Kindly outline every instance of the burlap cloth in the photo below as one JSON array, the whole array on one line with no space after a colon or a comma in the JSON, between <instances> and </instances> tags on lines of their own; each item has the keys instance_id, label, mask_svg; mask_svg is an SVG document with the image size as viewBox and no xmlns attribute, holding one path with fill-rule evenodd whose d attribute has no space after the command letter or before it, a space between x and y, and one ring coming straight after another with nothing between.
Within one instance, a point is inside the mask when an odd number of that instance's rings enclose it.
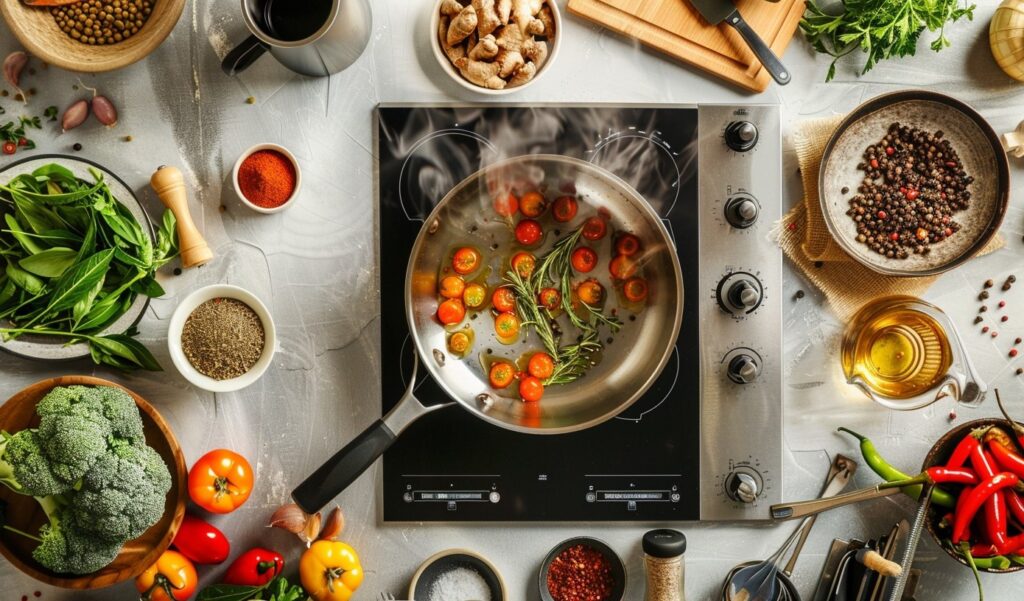
<instances>
[{"instance_id":1,"label":"burlap cloth","mask_svg":"<svg viewBox=\"0 0 1024 601\"><path fill-rule=\"evenodd\" d=\"M821 159L827 142L844 117L844 115L805 121L796 127L794 142L804 189L804 200L783 217L778 236L783 252L824 295L829 305L841 320L846 321L866 302L882 296L898 294L921 296L940 276L912 277L895 277L879 274L856 262L833 239L824 220L819 201L818 178ZM1004 240L998 234L978 255L988 254L1004 246Z\"/></svg>"}]
</instances>

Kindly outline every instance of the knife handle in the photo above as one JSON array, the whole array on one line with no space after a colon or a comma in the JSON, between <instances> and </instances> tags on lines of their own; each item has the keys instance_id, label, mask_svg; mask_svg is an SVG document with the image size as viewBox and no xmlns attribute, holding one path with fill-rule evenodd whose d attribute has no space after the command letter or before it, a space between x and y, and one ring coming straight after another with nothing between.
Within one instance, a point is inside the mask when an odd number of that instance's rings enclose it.
<instances>
[{"instance_id":1,"label":"knife handle","mask_svg":"<svg viewBox=\"0 0 1024 601\"><path fill-rule=\"evenodd\" d=\"M737 30L775 81L780 85L785 85L791 82L791 74L770 48L761 38L746 22L736 9L724 20Z\"/></svg>"}]
</instances>

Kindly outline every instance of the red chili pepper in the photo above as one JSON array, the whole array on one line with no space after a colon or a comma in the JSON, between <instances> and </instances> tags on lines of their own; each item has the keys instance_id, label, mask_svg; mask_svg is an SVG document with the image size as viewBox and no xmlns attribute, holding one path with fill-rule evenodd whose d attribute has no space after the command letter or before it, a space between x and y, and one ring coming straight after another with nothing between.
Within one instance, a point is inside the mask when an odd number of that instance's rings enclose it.
<instances>
[{"instance_id":1,"label":"red chili pepper","mask_svg":"<svg viewBox=\"0 0 1024 601\"><path fill-rule=\"evenodd\" d=\"M980 441L974 436L969 434L960 441L945 466L949 468L961 468L965 464L974 448L980 446Z\"/></svg>"},{"instance_id":2,"label":"red chili pepper","mask_svg":"<svg viewBox=\"0 0 1024 601\"><path fill-rule=\"evenodd\" d=\"M1010 491L1006 496L1007 504L1010 511L1019 524L1020 525L1024 525L1024 500L1017 491Z\"/></svg>"},{"instance_id":3,"label":"red chili pepper","mask_svg":"<svg viewBox=\"0 0 1024 601\"><path fill-rule=\"evenodd\" d=\"M937 466L926 469L926 471L931 481L935 483L978 484L979 480L975 472L969 469L963 468L952 468Z\"/></svg>"},{"instance_id":4,"label":"red chili pepper","mask_svg":"<svg viewBox=\"0 0 1024 601\"><path fill-rule=\"evenodd\" d=\"M255 547L240 555L229 567L223 579L223 583L246 586L260 586L273 579L283 571L284 565L284 559L279 553L259 547Z\"/></svg>"},{"instance_id":5,"label":"red chili pepper","mask_svg":"<svg viewBox=\"0 0 1024 601\"><path fill-rule=\"evenodd\" d=\"M977 558L992 557L1002 555L997 546L993 544L984 544L980 543L972 546L971 549L971 555Z\"/></svg>"},{"instance_id":6,"label":"red chili pepper","mask_svg":"<svg viewBox=\"0 0 1024 601\"><path fill-rule=\"evenodd\" d=\"M1006 491L997 491L986 504L985 526L989 541L997 545L1001 545L1006 543L1008 536L1008 525L1007 510L1005 498Z\"/></svg>"},{"instance_id":7,"label":"red chili pepper","mask_svg":"<svg viewBox=\"0 0 1024 601\"><path fill-rule=\"evenodd\" d=\"M1024 477L1024 458L1017 454L995 439L988 439L988 448L997 464L1003 469L1011 472L1015 474L1019 477Z\"/></svg>"},{"instance_id":8,"label":"red chili pepper","mask_svg":"<svg viewBox=\"0 0 1024 601\"><path fill-rule=\"evenodd\" d=\"M200 518L186 514L172 543L175 548L189 559L198 564L218 564L226 560L230 553L230 545L226 536L218 529Z\"/></svg>"},{"instance_id":9,"label":"red chili pepper","mask_svg":"<svg viewBox=\"0 0 1024 601\"><path fill-rule=\"evenodd\" d=\"M1022 551L1024 551L1024 534L1020 534L1010 538L1000 544L995 545L998 555L1003 555L1018 554Z\"/></svg>"},{"instance_id":10,"label":"red chili pepper","mask_svg":"<svg viewBox=\"0 0 1024 601\"><path fill-rule=\"evenodd\" d=\"M1016 475L1008 472L1002 472L984 481L969 494L955 517L953 536L954 545L964 540L964 533L967 526L974 518L981 506L994 497L996 492L1015 485L1020 480ZM989 529L998 524L995 520L989 520Z\"/></svg>"},{"instance_id":11,"label":"red chili pepper","mask_svg":"<svg viewBox=\"0 0 1024 601\"><path fill-rule=\"evenodd\" d=\"M970 459L975 471L982 480L988 480L995 476L997 473L991 458L985 451L981 445L977 445L970 453Z\"/></svg>"}]
</instances>

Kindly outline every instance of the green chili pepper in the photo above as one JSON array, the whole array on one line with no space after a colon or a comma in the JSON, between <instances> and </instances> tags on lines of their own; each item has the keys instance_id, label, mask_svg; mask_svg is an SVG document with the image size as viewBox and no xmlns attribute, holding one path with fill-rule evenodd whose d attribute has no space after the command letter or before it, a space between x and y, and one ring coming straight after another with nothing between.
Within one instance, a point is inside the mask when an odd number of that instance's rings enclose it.
<instances>
[{"instance_id":1,"label":"green chili pepper","mask_svg":"<svg viewBox=\"0 0 1024 601\"><path fill-rule=\"evenodd\" d=\"M984 597L983 586L980 578L979 569L980 565L979 564L980 560L976 560L972 555L970 550L970 546L968 542L965 541L960 543L959 548L961 555L966 558L966 560L974 575L979 594L979 601L984 601Z\"/></svg>"},{"instance_id":2,"label":"green chili pepper","mask_svg":"<svg viewBox=\"0 0 1024 601\"><path fill-rule=\"evenodd\" d=\"M1016 555L1015 554L1009 556L1010 561L1011 561L1020 565L1024 565L1024 556Z\"/></svg>"},{"instance_id":3,"label":"green chili pepper","mask_svg":"<svg viewBox=\"0 0 1024 601\"><path fill-rule=\"evenodd\" d=\"M978 569L996 569L1000 570L1007 569L1011 564L1010 559L1005 556L993 556L995 557L981 558L973 558L975 564Z\"/></svg>"},{"instance_id":4,"label":"green chili pepper","mask_svg":"<svg viewBox=\"0 0 1024 601\"><path fill-rule=\"evenodd\" d=\"M860 441L860 447L864 460L874 472L888 482L910 479L910 476L888 463L880 454L872 441L866 437L844 427L840 427L838 430L852 435ZM932 503L941 507L954 508L956 504L955 499L947 492L935 487L932 493ZM921 484L905 487L902 491L915 500L919 499L923 488Z\"/></svg>"}]
</instances>

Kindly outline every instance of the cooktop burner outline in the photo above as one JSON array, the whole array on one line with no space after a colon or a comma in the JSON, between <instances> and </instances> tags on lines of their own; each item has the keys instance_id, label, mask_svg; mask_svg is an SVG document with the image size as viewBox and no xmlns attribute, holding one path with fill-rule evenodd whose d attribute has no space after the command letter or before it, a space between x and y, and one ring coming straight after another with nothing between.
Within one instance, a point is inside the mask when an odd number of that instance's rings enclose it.
<instances>
[{"instance_id":1,"label":"cooktop burner outline","mask_svg":"<svg viewBox=\"0 0 1024 601\"><path fill-rule=\"evenodd\" d=\"M679 184L683 174L677 163L679 153L674 151L669 143L661 138L662 132L657 130L650 133L630 125L625 132L618 130L612 131L601 138L592 149L585 152L586 160L596 165L602 166L598 159L607 148L613 143L628 139L642 140L648 142L669 157L669 163L677 175L669 187L674 190L674 196L666 209L655 208L659 215L664 218L670 215L678 201L680 188Z\"/></svg>"},{"instance_id":2,"label":"cooktop burner outline","mask_svg":"<svg viewBox=\"0 0 1024 601\"><path fill-rule=\"evenodd\" d=\"M649 413L657 409L670 397L676 386L681 368L678 344L673 349L672 360L672 364L675 370L672 378L672 382L669 388L658 402L648 408L641 411L639 415L635 417L629 417L623 414L629 414L639 405L643 402L644 398L639 399L631 406L615 417L614 419L631 422L640 422ZM666 364L665 371L670 368Z\"/></svg>"},{"instance_id":3,"label":"cooktop burner outline","mask_svg":"<svg viewBox=\"0 0 1024 601\"><path fill-rule=\"evenodd\" d=\"M411 146L399 172L398 185L399 204L407 220L421 222L426 218L411 215L403 194L404 187L403 183L406 177L406 168L408 164L416 155L418 149L432 140L449 136L465 136L484 144L485 148L497 153L497 149L489 139L474 131L470 130L454 128L447 128L426 134ZM440 200L435 198L435 203Z\"/></svg>"}]
</instances>

